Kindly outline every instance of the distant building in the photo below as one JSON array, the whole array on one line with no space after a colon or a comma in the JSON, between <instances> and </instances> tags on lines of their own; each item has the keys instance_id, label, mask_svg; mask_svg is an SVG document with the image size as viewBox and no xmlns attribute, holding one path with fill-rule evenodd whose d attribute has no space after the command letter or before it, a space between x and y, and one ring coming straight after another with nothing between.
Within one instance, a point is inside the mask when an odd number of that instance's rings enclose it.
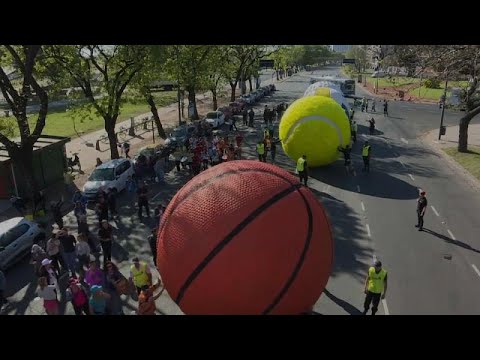
<instances>
[{"instance_id":1,"label":"distant building","mask_svg":"<svg viewBox=\"0 0 480 360\"><path fill-rule=\"evenodd\" d=\"M352 45L330 45L330 49L335 52L344 54L352 48Z\"/></svg>"}]
</instances>

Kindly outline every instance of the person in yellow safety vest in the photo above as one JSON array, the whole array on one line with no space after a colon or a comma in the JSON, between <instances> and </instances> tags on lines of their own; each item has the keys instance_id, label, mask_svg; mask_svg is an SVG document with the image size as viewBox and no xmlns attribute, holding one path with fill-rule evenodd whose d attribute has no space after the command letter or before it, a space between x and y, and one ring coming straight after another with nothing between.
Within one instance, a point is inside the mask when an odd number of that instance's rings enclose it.
<instances>
[{"instance_id":1,"label":"person in yellow safety vest","mask_svg":"<svg viewBox=\"0 0 480 360\"><path fill-rule=\"evenodd\" d=\"M148 266L145 262L140 262L137 256L132 259L133 264L131 265L130 272L130 282L135 286L137 290L137 294L139 295L142 289L142 287L146 285L151 286L152 282L152 275L150 270Z\"/></svg>"},{"instance_id":2,"label":"person in yellow safety vest","mask_svg":"<svg viewBox=\"0 0 480 360\"><path fill-rule=\"evenodd\" d=\"M373 303L372 308L372 315L376 314L380 300L380 299L384 299L387 291L387 271L382 268L382 263L378 260L376 260L373 267L370 267L365 282L365 287L364 291L366 295L363 314L366 315L369 309L371 303Z\"/></svg>"},{"instance_id":3,"label":"person in yellow safety vest","mask_svg":"<svg viewBox=\"0 0 480 360\"><path fill-rule=\"evenodd\" d=\"M357 135L358 126L356 122L357 121L353 121L351 128L351 133L354 144L355 143L357 139L356 135Z\"/></svg>"},{"instance_id":4,"label":"person in yellow safety vest","mask_svg":"<svg viewBox=\"0 0 480 360\"><path fill-rule=\"evenodd\" d=\"M259 161L264 162L266 161L265 156L265 145L263 141L259 140L256 146L257 150L258 158Z\"/></svg>"},{"instance_id":5,"label":"person in yellow safety vest","mask_svg":"<svg viewBox=\"0 0 480 360\"><path fill-rule=\"evenodd\" d=\"M297 163L296 170L299 176L300 182L304 181L304 185L307 186L308 174L307 158L306 155L302 155L297 161Z\"/></svg>"},{"instance_id":6,"label":"person in yellow safety vest","mask_svg":"<svg viewBox=\"0 0 480 360\"><path fill-rule=\"evenodd\" d=\"M371 152L371 147L368 142L366 140L362 148L362 156L364 164L364 168L361 170L364 171L369 172L370 168L369 169Z\"/></svg>"},{"instance_id":7,"label":"person in yellow safety vest","mask_svg":"<svg viewBox=\"0 0 480 360\"><path fill-rule=\"evenodd\" d=\"M266 128L264 130L264 139L266 139L270 134L269 130L270 129Z\"/></svg>"}]
</instances>

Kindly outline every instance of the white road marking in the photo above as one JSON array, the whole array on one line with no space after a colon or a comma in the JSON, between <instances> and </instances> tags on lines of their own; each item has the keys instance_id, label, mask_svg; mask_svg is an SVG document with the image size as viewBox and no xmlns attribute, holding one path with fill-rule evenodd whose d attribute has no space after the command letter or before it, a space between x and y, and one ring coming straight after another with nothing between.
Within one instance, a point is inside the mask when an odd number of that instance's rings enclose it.
<instances>
[{"instance_id":1,"label":"white road marking","mask_svg":"<svg viewBox=\"0 0 480 360\"><path fill-rule=\"evenodd\" d=\"M413 182L415 180L413 176L410 174L408 174L409 176L412 180Z\"/></svg>"},{"instance_id":2,"label":"white road marking","mask_svg":"<svg viewBox=\"0 0 480 360\"><path fill-rule=\"evenodd\" d=\"M405 164L400 160L399 161L404 168L406 168Z\"/></svg>"},{"instance_id":3,"label":"white road marking","mask_svg":"<svg viewBox=\"0 0 480 360\"><path fill-rule=\"evenodd\" d=\"M439 217L439 213L437 211L434 207L435 206L431 206L432 209L436 216Z\"/></svg>"},{"instance_id":4,"label":"white road marking","mask_svg":"<svg viewBox=\"0 0 480 360\"><path fill-rule=\"evenodd\" d=\"M406 144L408 144L408 140L406 140L406 139L402 137L400 140Z\"/></svg>"},{"instance_id":5,"label":"white road marking","mask_svg":"<svg viewBox=\"0 0 480 360\"><path fill-rule=\"evenodd\" d=\"M476 273L477 273L477 274L480 278L480 272L478 268L473 264L471 264L471 265Z\"/></svg>"},{"instance_id":6,"label":"white road marking","mask_svg":"<svg viewBox=\"0 0 480 360\"><path fill-rule=\"evenodd\" d=\"M447 230L447 231L452 239L456 241L456 239L452 232L448 229Z\"/></svg>"},{"instance_id":7,"label":"white road marking","mask_svg":"<svg viewBox=\"0 0 480 360\"><path fill-rule=\"evenodd\" d=\"M386 315L390 315L386 300L384 299L383 298L382 303L384 307L385 316Z\"/></svg>"},{"instance_id":8,"label":"white road marking","mask_svg":"<svg viewBox=\"0 0 480 360\"><path fill-rule=\"evenodd\" d=\"M327 192L327 194L330 190L330 185L328 185L325 192Z\"/></svg>"},{"instance_id":9,"label":"white road marking","mask_svg":"<svg viewBox=\"0 0 480 360\"><path fill-rule=\"evenodd\" d=\"M360 192L360 187L361 186L357 185L357 192Z\"/></svg>"},{"instance_id":10,"label":"white road marking","mask_svg":"<svg viewBox=\"0 0 480 360\"><path fill-rule=\"evenodd\" d=\"M362 200L361 202L361 206L363 211L367 210L365 208L365 206Z\"/></svg>"},{"instance_id":11,"label":"white road marking","mask_svg":"<svg viewBox=\"0 0 480 360\"><path fill-rule=\"evenodd\" d=\"M371 237L371 233L370 229L369 224L366 224L367 233L368 237Z\"/></svg>"}]
</instances>

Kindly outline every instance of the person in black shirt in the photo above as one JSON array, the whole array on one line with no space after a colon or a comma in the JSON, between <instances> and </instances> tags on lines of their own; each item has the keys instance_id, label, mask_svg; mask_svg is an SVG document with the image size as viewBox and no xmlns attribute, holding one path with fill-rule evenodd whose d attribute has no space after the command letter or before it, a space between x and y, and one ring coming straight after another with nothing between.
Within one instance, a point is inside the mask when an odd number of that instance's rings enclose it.
<instances>
[{"instance_id":1,"label":"person in black shirt","mask_svg":"<svg viewBox=\"0 0 480 360\"><path fill-rule=\"evenodd\" d=\"M108 205L106 200L103 196L98 198L98 202L95 208L95 211L98 217L98 220L100 225L100 227L103 220L107 220L108 222Z\"/></svg>"},{"instance_id":2,"label":"person in black shirt","mask_svg":"<svg viewBox=\"0 0 480 360\"><path fill-rule=\"evenodd\" d=\"M157 265L157 234L158 228L156 227L151 230L151 234L148 238L148 240L152 254L154 264Z\"/></svg>"},{"instance_id":3,"label":"person in black shirt","mask_svg":"<svg viewBox=\"0 0 480 360\"><path fill-rule=\"evenodd\" d=\"M113 188L109 188L109 190L107 194L107 201L110 212L110 213L112 217L118 214L116 208L116 201L117 189Z\"/></svg>"},{"instance_id":4,"label":"person in black shirt","mask_svg":"<svg viewBox=\"0 0 480 360\"><path fill-rule=\"evenodd\" d=\"M350 145L346 145L345 148L339 147L338 150L343 153L344 157L344 165L346 168L347 172L349 172L351 165L351 149Z\"/></svg>"},{"instance_id":5,"label":"person in black shirt","mask_svg":"<svg viewBox=\"0 0 480 360\"><path fill-rule=\"evenodd\" d=\"M63 250L63 255L65 262L73 277L77 276L76 275L77 266L76 245L77 242L74 236L69 234L67 228L63 228L58 232L57 236L62 246Z\"/></svg>"},{"instance_id":6,"label":"person in black shirt","mask_svg":"<svg viewBox=\"0 0 480 360\"><path fill-rule=\"evenodd\" d=\"M420 196L417 201L417 215L418 221L417 225L414 226L418 228L418 231L422 231L423 229L424 222L423 218L428 204L425 191L420 191Z\"/></svg>"},{"instance_id":7,"label":"person in black shirt","mask_svg":"<svg viewBox=\"0 0 480 360\"><path fill-rule=\"evenodd\" d=\"M50 203L54 221L58 226L60 229L63 228L63 217L61 212L61 208L63 204L63 203L61 200L57 202L53 201Z\"/></svg>"},{"instance_id":8,"label":"person in black shirt","mask_svg":"<svg viewBox=\"0 0 480 360\"><path fill-rule=\"evenodd\" d=\"M146 211L147 217L150 217L149 211L148 196L148 191L145 185L146 184L142 184L137 191L138 199L138 215L141 219L142 215L142 208L145 207Z\"/></svg>"},{"instance_id":9,"label":"person in black shirt","mask_svg":"<svg viewBox=\"0 0 480 360\"><path fill-rule=\"evenodd\" d=\"M101 226L98 232L98 235L102 249L103 253L103 260L105 265L108 261L111 261L111 252L113 240L113 236L112 233L113 229L111 225L109 224L107 220L102 220Z\"/></svg>"},{"instance_id":10,"label":"person in black shirt","mask_svg":"<svg viewBox=\"0 0 480 360\"><path fill-rule=\"evenodd\" d=\"M254 127L254 118L255 114L253 109L252 107L248 113L249 118L249 122L248 126L250 127Z\"/></svg>"}]
</instances>

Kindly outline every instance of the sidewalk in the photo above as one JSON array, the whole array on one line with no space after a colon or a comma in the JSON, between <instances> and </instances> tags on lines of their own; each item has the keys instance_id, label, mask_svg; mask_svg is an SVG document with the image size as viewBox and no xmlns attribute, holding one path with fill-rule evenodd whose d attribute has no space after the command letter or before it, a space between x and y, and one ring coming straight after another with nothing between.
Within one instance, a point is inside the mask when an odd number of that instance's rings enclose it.
<instances>
[{"instance_id":1,"label":"sidewalk","mask_svg":"<svg viewBox=\"0 0 480 360\"><path fill-rule=\"evenodd\" d=\"M480 182L463 166L444 151L446 148L456 148L458 144L459 125L455 126L450 126L446 128L446 134L442 136L442 140L438 140L438 129L433 130L428 132L421 137L430 147L446 160L447 164L451 167L454 172L462 174L471 186L480 190ZM468 139L468 144L474 146L480 147L480 124L472 124L469 126Z\"/></svg>"}]
</instances>

